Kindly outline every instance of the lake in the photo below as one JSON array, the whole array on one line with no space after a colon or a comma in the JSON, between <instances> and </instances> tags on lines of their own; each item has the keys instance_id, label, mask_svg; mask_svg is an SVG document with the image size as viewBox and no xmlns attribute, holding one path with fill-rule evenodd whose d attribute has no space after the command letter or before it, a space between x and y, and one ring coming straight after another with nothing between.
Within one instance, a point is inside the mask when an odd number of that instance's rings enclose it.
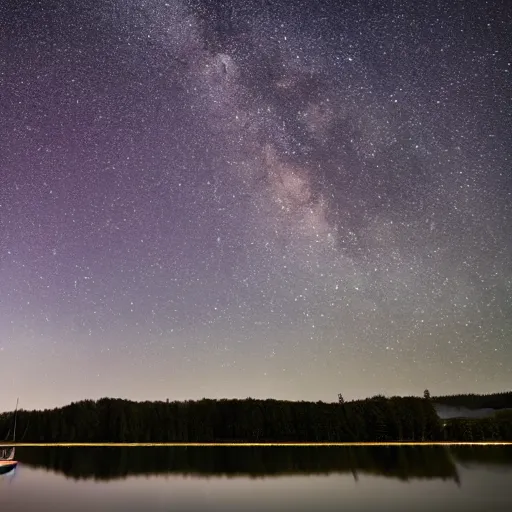
<instances>
[{"instance_id":1,"label":"lake","mask_svg":"<svg viewBox=\"0 0 512 512\"><path fill-rule=\"evenodd\" d=\"M18 448L17 455L20 464L14 472L0 477L0 510L12 512L49 511L167 511L391 511L512 511L512 447L395 447L224 447L48 448L44 447Z\"/></svg>"}]
</instances>

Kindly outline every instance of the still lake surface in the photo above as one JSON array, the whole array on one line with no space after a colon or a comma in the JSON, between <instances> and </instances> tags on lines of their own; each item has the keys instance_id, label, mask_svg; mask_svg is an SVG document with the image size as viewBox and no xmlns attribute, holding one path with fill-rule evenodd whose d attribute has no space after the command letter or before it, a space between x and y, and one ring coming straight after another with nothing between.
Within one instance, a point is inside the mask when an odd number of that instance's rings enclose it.
<instances>
[{"instance_id":1,"label":"still lake surface","mask_svg":"<svg viewBox=\"0 0 512 512\"><path fill-rule=\"evenodd\" d=\"M190 511L411 511L512 511L512 447L241 447L217 447L55 448L18 448L17 455L20 464L14 472L0 477L0 510L8 512L53 511L145 511L149 512Z\"/></svg>"}]
</instances>

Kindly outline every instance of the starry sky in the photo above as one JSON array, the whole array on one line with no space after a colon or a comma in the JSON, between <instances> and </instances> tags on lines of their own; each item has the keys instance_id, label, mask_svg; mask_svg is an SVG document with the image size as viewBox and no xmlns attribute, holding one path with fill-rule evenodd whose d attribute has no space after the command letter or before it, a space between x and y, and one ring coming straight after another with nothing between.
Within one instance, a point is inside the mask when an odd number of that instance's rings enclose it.
<instances>
[{"instance_id":1,"label":"starry sky","mask_svg":"<svg viewBox=\"0 0 512 512\"><path fill-rule=\"evenodd\" d=\"M395 1L145 0L29 0L5 0L0 8L0 360L2 378L0 409L12 409L18 395L24 408L52 407L85 398L120 397L138 400L252 397L336 401L338 391L348 399L374 395L473 392L509 390L512 380L512 333L511 4L505 0L436 2Z\"/></svg>"}]
</instances>

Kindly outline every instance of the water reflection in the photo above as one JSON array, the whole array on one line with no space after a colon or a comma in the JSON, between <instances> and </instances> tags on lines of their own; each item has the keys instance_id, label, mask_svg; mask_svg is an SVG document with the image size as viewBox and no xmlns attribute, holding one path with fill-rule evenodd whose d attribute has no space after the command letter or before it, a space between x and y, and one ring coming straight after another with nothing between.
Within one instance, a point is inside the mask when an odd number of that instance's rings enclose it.
<instances>
[{"instance_id":1,"label":"water reflection","mask_svg":"<svg viewBox=\"0 0 512 512\"><path fill-rule=\"evenodd\" d=\"M103 511L114 512L144 511L148 512L191 511L201 510L230 512L250 511L281 512L289 510L295 512L354 510L375 512L442 511L480 512L484 510L511 512L510 471L512 467L512 449L503 447L489 448L400 447L378 448L369 447L345 448L338 447L206 448L155 448L27 448L19 450L20 465L11 481L0 479L0 511L23 512L70 510L77 512Z\"/></svg>"},{"instance_id":2,"label":"water reflection","mask_svg":"<svg viewBox=\"0 0 512 512\"><path fill-rule=\"evenodd\" d=\"M360 474L380 475L406 481L410 479L439 479L460 482L455 461L459 459L472 460L484 457L487 461L506 457L500 451L484 450L467 451L463 450L451 451L444 447L419 447L361 447L355 448L333 447L246 447L242 448L224 447L185 447L181 448L145 447L121 448L110 447L54 448L27 448L19 450L19 460L25 465L42 468L63 474L72 479L114 480L139 475L158 475L167 474L197 476L238 476L259 477L289 475L308 475L338 473L352 474L356 480Z\"/></svg>"}]
</instances>

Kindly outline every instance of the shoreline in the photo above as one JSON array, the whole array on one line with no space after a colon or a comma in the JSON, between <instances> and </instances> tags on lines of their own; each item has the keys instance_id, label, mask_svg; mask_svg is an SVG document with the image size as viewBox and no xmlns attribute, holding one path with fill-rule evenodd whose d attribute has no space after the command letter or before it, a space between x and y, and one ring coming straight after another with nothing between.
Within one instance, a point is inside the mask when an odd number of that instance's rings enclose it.
<instances>
[{"instance_id":1,"label":"shoreline","mask_svg":"<svg viewBox=\"0 0 512 512\"><path fill-rule=\"evenodd\" d=\"M512 442L508 441L477 441L471 442L467 441L431 442L329 442L297 443L261 442L263 443L243 442L231 442L222 443L218 442L204 443L153 443L149 442L141 443L70 443L63 442L49 443L12 443L0 442L0 447L281 447L285 446L294 447L380 447L407 446L512 446Z\"/></svg>"}]
</instances>

